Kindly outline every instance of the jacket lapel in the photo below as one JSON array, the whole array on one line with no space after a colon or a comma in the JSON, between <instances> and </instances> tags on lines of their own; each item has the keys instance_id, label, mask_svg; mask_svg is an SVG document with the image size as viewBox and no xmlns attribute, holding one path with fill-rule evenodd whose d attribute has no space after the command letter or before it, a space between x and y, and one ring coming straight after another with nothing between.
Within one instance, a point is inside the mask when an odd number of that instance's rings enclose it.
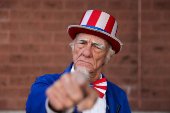
<instances>
[{"instance_id":1,"label":"jacket lapel","mask_svg":"<svg viewBox=\"0 0 170 113\"><path fill-rule=\"evenodd\" d=\"M114 95L111 88L109 84L107 84L106 98L106 100L107 104L106 102L107 107L105 107L109 109L106 109L106 113L118 113L120 108L121 107L119 102L118 102L114 96Z\"/></svg>"}]
</instances>

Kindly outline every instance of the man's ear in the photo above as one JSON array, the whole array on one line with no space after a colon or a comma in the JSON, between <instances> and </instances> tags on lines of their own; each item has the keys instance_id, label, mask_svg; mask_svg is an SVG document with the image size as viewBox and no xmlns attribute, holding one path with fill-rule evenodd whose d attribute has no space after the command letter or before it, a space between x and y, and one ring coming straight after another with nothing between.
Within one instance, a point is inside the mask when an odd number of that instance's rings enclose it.
<instances>
[{"instance_id":1,"label":"man's ear","mask_svg":"<svg viewBox=\"0 0 170 113\"><path fill-rule=\"evenodd\" d=\"M115 53L114 49L112 53L110 53L110 59L105 62L105 64L109 64L108 63Z\"/></svg>"}]
</instances>

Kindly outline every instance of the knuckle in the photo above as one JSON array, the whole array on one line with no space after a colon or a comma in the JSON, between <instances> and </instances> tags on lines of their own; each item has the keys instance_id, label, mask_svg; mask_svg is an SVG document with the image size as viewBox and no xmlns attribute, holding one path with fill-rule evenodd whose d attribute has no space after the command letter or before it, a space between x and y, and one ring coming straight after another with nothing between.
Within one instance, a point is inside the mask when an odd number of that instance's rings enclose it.
<instances>
[{"instance_id":1,"label":"knuckle","mask_svg":"<svg viewBox=\"0 0 170 113\"><path fill-rule=\"evenodd\" d=\"M93 101L88 101L87 108L89 109L93 107L94 103Z\"/></svg>"},{"instance_id":2,"label":"knuckle","mask_svg":"<svg viewBox=\"0 0 170 113\"><path fill-rule=\"evenodd\" d=\"M73 99L77 104L81 99L82 101L83 97L82 93L77 93L79 94L75 94L73 97Z\"/></svg>"},{"instance_id":3,"label":"knuckle","mask_svg":"<svg viewBox=\"0 0 170 113\"><path fill-rule=\"evenodd\" d=\"M51 91L51 87L49 87L46 91L46 95L49 96L50 95L52 90Z\"/></svg>"},{"instance_id":4,"label":"knuckle","mask_svg":"<svg viewBox=\"0 0 170 113\"><path fill-rule=\"evenodd\" d=\"M73 106L75 104L73 102L69 101L67 101L66 105L65 103L65 108L69 108Z\"/></svg>"},{"instance_id":5,"label":"knuckle","mask_svg":"<svg viewBox=\"0 0 170 113\"><path fill-rule=\"evenodd\" d=\"M60 104L56 104L58 105L55 105L55 108L60 111L61 110L65 109L64 108L64 106Z\"/></svg>"}]
</instances>

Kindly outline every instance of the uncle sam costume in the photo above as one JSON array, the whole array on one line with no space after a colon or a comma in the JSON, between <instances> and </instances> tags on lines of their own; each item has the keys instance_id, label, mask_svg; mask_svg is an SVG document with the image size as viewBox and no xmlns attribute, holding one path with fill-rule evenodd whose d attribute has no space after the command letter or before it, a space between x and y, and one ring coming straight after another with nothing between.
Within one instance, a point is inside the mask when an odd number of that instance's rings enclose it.
<instances>
[{"instance_id":1,"label":"uncle sam costume","mask_svg":"<svg viewBox=\"0 0 170 113\"><path fill-rule=\"evenodd\" d=\"M85 33L94 35L102 38L106 40L112 45L112 49L114 50L116 54L121 51L122 45L122 44L119 39L116 38L117 28L117 23L114 17L105 12L97 10L89 10L84 13L84 14L82 19L79 25L70 25L68 28L68 33L72 39L74 39L77 33ZM70 65L64 72L60 74L48 74L38 77L34 84L33 84L31 88L31 92L28 97L28 99L26 105L26 113L46 113L45 103L46 99L45 90L50 86L57 80L61 77L63 73L66 73L70 72L72 67L75 64L71 63ZM105 94L106 96L106 113L131 113L130 107L127 98L126 93L120 88L107 80L107 89ZM77 112L76 110L73 112Z\"/></svg>"}]
</instances>

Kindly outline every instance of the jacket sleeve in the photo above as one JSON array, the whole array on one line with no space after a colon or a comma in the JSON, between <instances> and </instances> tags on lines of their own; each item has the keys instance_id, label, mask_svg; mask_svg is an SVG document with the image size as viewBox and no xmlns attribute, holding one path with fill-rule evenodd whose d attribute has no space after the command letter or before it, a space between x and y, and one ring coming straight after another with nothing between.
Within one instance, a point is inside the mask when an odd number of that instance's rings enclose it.
<instances>
[{"instance_id":1,"label":"jacket sleeve","mask_svg":"<svg viewBox=\"0 0 170 113\"><path fill-rule=\"evenodd\" d=\"M38 78L32 86L31 88L31 92L28 97L26 105L26 113L46 113L45 105L46 97L45 92L47 88L53 84L53 82L59 78L59 76L56 77L58 78L53 79L55 78L51 75L46 75L42 76L38 77Z\"/></svg>"},{"instance_id":2,"label":"jacket sleeve","mask_svg":"<svg viewBox=\"0 0 170 113\"><path fill-rule=\"evenodd\" d=\"M120 111L117 113L131 113L131 111L128 100L126 94L122 104L120 108Z\"/></svg>"}]
</instances>

